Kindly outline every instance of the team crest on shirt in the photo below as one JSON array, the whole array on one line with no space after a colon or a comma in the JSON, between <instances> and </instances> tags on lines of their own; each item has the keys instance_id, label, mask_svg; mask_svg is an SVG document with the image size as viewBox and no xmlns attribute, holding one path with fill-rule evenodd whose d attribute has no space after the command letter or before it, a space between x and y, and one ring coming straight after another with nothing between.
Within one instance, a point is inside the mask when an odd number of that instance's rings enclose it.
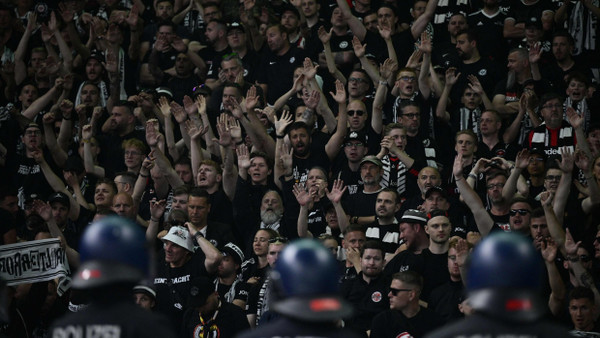
<instances>
[{"instance_id":1,"label":"team crest on shirt","mask_svg":"<svg viewBox=\"0 0 600 338\"><path fill-rule=\"evenodd\" d=\"M342 41L341 43L340 41L339 47L343 49L347 48L348 46L348 42L346 41Z\"/></svg>"},{"instance_id":2,"label":"team crest on shirt","mask_svg":"<svg viewBox=\"0 0 600 338\"><path fill-rule=\"evenodd\" d=\"M504 158L506 154L506 151L503 149L499 149L497 150L496 151L496 156L498 157L502 157Z\"/></svg>"},{"instance_id":3,"label":"team crest on shirt","mask_svg":"<svg viewBox=\"0 0 600 338\"><path fill-rule=\"evenodd\" d=\"M487 69L482 69L477 73L481 76L485 76L487 73Z\"/></svg>"},{"instance_id":4,"label":"team crest on shirt","mask_svg":"<svg viewBox=\"0 0 600 338\"><path fill-rule=\"evenodd\" d=\"M292 56L289 60L289 63L294 63L295 61L295 57Z\"/></svg>"},{"instance_id":5,"label":"team crest on shirt","mask_svg":"<svg viewBox=\"0 0 600 338\"><path fill-rule=\"evenodd\" d=\"M381 301L382 300L382 296L381 292L377 291L376 291L371 295L371 299L372 301L377 303Z\"/></svg>"},{"instance_id":6,"label":"team crest on shirt","mask_svg":"<svg viewBox=\"0 0 600 338\"><path fill-rule=\"evenodd\" d=\"M399 334L395 337L398 338L413 338L413 336L408 332L403 332Z\"/></svg>"}]
</instances>

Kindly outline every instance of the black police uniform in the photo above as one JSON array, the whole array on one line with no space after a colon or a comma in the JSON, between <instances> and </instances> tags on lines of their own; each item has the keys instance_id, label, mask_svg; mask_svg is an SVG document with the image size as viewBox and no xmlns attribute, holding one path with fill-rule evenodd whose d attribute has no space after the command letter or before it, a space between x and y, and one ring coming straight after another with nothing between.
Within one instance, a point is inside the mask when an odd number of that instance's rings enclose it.
<instances>
[{"instance_id":1,"label":"black police uniform","mask_svg":"<svg viewBox=\"0 0 600 338\"><path fill-rule=\"evenodd\" d=\"M176 337L167 319L164 317L143 309L132 302L129 297L116 302L108 301L94 303L82 311L70 314L54 323L50 330L50 337L119 337L123 338L132 337Z\"/></svg>"},{"instance_id":2,"label":"black police uniform","mask_svg":"<svg viewBox=\"0 0 600 338\"><path fill-rule=\"evenodd\" d=\"M334 323L321 323L302 321L284 317L283 316L267 325L259 326L256 330L248 331L244 334L238 336L238 338L281 337L308 337L351 338L357 338L361 336L348 329L340 328L336 327Z\"/></svg>"},{"instance_id":3,"label":"black police uniform","mask_svg":"<svg viewBox=\"0 0 600 338\"><path fill-rule=\"evenodd\" d=\"M483 314L474 314L461 321L433 332L425 337L432 338L457 337L487 337L491 338L496 337L572 337L566 329L560 326L547 322L542 321L526 322L513 322L492 318Z\"/></svg>"}]
</instances>

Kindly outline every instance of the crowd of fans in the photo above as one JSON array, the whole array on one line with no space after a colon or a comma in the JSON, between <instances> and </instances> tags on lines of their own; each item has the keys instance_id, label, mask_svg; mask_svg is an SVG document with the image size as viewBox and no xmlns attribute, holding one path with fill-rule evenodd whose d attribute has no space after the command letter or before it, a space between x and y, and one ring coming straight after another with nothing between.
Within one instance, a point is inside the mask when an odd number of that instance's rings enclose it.
<instances>
[{"instance_id":1,"label":"crowd of fans","mask_svg":"<svg viewBox=\"0 0 600 338\"><path fill-rule=\"evenodd\" d=\"M363 0L226 0L218 1L194 0L60 0L41 2L0 0L0 245L60 236L73 272L78 267L78 239L88 224L107 215L119 215L143 227L156 254L155 276L134 288L136 303L166 315L182 336L220 331L225 337L270 320L269 298L278 296L267 275L287 241L300 237L318 237L340 261L340 290L356 310L345 326L374 337L393 337L405 331L415 337L469 314L469 302L463 295L464 266L470 249L492 231L517 231L530 239L546 262L548 313L582 336L600 336L597 283L600 249L597 208L600 203L600 103L595 85L600 81L599 0L520 0L423 1ZM66 312L85 308L86 294L73 290L58 297L54 281L14 286L9 295L12 320L2 330L14 336L44 336L51 322Z\"/></svg>"}]
</instances>

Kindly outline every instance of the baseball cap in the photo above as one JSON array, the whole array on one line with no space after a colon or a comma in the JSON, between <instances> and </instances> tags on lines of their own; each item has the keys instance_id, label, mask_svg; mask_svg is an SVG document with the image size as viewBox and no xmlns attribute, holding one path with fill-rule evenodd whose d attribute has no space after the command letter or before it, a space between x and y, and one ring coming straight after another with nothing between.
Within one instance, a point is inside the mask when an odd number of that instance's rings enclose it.
<instances>
[{"instance_id":1,"label":"baseball cap","mask_svg":"<svg viewBox=\"0 0 600 338\"><path fill-rule=\"evenodd\" d=\"M142 284L134 286L133 291L134 294L142 293L147 295L153 298L154 299L156 299L156 292L152 287L145 285Z\"/></svg>"},{"instance_id":2,"label":"baseball cap","mask_svg":"<svg viewBox=\"0 0 600 338\"><path fill-rule=\"evenodd\" d=\"M170 99L174 98L173 97L173 94L169 87L159 87L157 89L156 87L156 92L159 97L162 96L166 96Z\"/></svg>"},{"instance_id":3,"label":"baseball cap","mask_svg":"<svg viewBox=\"0 0 600 338\"><path fill-rule=\"evenodd\" d=\"M420 211L416 209L408 209L403 215L400 221L400 222L409 223L415 223L426 224L427 222L427 216L425 213Z\"/></svg>"},{"instance_id":4,"label":"baseball cap","mask_svg":"<svg viewBox=\"0 0 600 338\"><path fill-rule=\"evenodd\" d=\"M361 166L365 163L369 162L374 164L381 168L383 167L383 165L381 161L374 155L369 155L367 156L366 156L361 160L360 165Z\"/></svg>"},{"instance_id":5,"label":"baseball cap","mask_svg":"<svg viewBox=\"0 0 600 338\"><path fill-rule=\"evenodd\" d=\"M296 7L290 4L283 7L282 16L285 12L289 11L291 12L299 19L301 18L300 14L298 10Z\"/></svg>"},{"instance_id":6,"label":"baseball cap","mask_svg":"<svg viewBox=\"0 0 600 338\"><path fill-rule=\"evenodd\" d=\"M101 64L105 62L105 57L103 52L95 49L91 51L90 55L86 60L86 64L90 59L94 59L101 63Z\"/></svg>"},{"instance_id":7,"label":"baseball cap","mask_svg":"<svg viewBox=\"0 0 600 338\"><path fill-rule=\"evenodd\" d=\"M425 199L429 198L432 194L436 192L440 194L444 199L448 200L448 196L446 192L442 187L438 186L433 186L427 190L425 194Z\"/></svg>"},{"instance_id":8,"label":"baseball cap","mask_svg":"<svg viewBox=\"0 0 600 338\"><path fill-rule=\"evenodd\" d=\"M243 32L245 32L245 28L244 27L241 23L237 22L227 23L227 33L228 33L233 30L240 30Z\"/></svg>"},{"instance_id":9,"label":"baseball cap","mask_svg":"<svg viewBox=\"0 0 600 338\"><path fill-rule=\"evenodd\" d=\"M178 245L191 252L194 252L194 245L191 236L186 228L179 226L175 226L170 228L168 233L160 239L164 242L169 241Z\"/></svg>"},{"instance_id":10,"label":"baseball cap","mask_svg":"<svg viewBox=\"0 0 600 338\"><path fill-rule=\"evenodd\" d=\"M534 27L538 29L543 29L542 21L535 17L529 17L525 22L525 27Z\"/></svg>"},{"instance_id":11,"label":"baseball cap","mask_svg":"<svg viewBox=\"0 0 600 338\"><path fill-rule=\"evenodd\" d=\"M203 306L210 295L215 292L215 286L211 280L207 277L202 276L193 279L190 283L190 290L188 296L188 308L195 308Z\"/></svg>"},{"instance_id":12,"label":"baseball cap","mask_svg":"<svg viewBox=\"0 0 600 338\"><path fill-rule=\"evenodd\" d=\"M230 242L226 244L222 250L223 255L226 256L231 256L237 264L241 265L242 263L245 259L244 255L241 249L236 245Z\"/></svg>"},{"instance_id":13,"label":"baseball cap","mask_svg":"<svg viewBox=\"0 0 600 338\"><path fill-rule=\"evenodd\" d=\"M48 202L51 204L55 202L58 202L68 207L70 206L70 200L68 196L65 193L61 192L56 192L49 197Z\"/></svg>"},{"instance_id":14,"label":"baseball cap","mask_svg":"<svg viewBox=\"0 0 600 338\"><path fill-rule=\"evenodd\" d=\"M366 145L366 137L365 133L357 131L353 131L349 132L344 141L344 142L348 142L354 140L360 141L361 142Z\"/></svg>"}]
</instances>

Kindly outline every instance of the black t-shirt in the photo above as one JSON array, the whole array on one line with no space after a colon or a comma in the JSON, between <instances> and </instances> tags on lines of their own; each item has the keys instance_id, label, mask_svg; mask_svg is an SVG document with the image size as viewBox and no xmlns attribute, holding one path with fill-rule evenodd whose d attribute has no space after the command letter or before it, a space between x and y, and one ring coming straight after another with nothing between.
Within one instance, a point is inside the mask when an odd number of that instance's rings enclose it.
<instances>
[{"instance_id":1,"label":"black t-shirt","mask_svg":"<svg viewBox=\"0 0 600 338\"><path fill-rule=\"evenodd\" d=\"M354 314L352 318L346 321L346 326L358 331L365 332L370 328L372 319L380 312L389 308L389 300L387 296L388 291L391 280L388 276L382 274L377 278L368 283L363 279L363 274L361 271L357 278L345 280L341 285L341 295L354 306Z\"/></svg>"},{"instance_id":2,"label":"black t-shirt","mask_svg":"<svg viewBox=\"0 0 600 338\"><path fill-rule=\"evenodd\" d=\"M216 318L202 318L203 322L200 321L200 315L198 309L190 309L185 312L183 319L181 337L219 337L221 338L234 337L243 331L250 328L248 321L244 312L240 307L226 302L221 301Z\"/></svg>"},{"instance_id":3,"label":"black t-shirt","mask_svg":"<svg viewBox=\"0 0 600 338\"><path fill-rule=\"evenodd\" d=\"M503 32L504 22L507 16L501 7L494 15L487 15L482 10L472 13L467 17L468 27L476 32L478 37L477 42L477 48L481 56L489 59L500 67L505 67L508 51L508 45L506 39L504 39Z\"/></svg>"},{"instance_id":4,"label":"black t-shirt","mask_svg":"<svg viewBox=\"0 0 600 338\"><path fill-rule=\"evenodd\" d=\"M245 332L245 333L239 336L239 338L254 338L277 337L318 337L341 338L352 338L363 337L348 329L336 327L336 324L327 322L318 322L312 323L304 321L299 321L285 317L281 317L267 324L259 326L257 329Z\"/></svg>"},{"instance_id":5,"label":"black t-shirt","mask_svg":"<svg viewBox=\"0 0 600 338\"><path fill-rule=\"evenodd\" d=\"M450 279L448 268L448 256L447 252L442 254L434 254L427 248L422 251L424 259L424 263L426 267L423 271L422 275L424 281L422 293L420 298L428 303L432 290L445 283Z\"/></svg>"},{"instance_id":6,"label":"black t-shirt","mask_svg":"<svg viewBox=\"0 0 600 338\"><path fill-rule=\"evenodd\" d=\"M174 327L180 328L181 320L187 305L187 301L191 285L191 280L200 276L208 276L205 266L205 256L201 250L197 250L182 267L172 268L165 262L164 251L161 250L156 265L156 276L154 280L154 285L156 292L156 311L165 314L171 321Z\"/></svg>"},{"instance_id":7,"label":"black t-shirt","mask_svg":"<svg viewBox=\"0 0 600 338\"><path fill-rule=\"evenodd\" d=\"M439 315L445 323L448 323L464 317L464 315L459 310L458 306L462 301L464 297L464 289L462 281L454 282L449 280L447 283L437 287L431 293L428 307Z\"/></svg>"},{"instance_id":8,"label":"black t-shirt","mask_svg":"<svg viewBox=\"0 0 600 338\"><path fill-rule=\"evenodd\" d=\"M373 320L371 328L371 338L405 337L409 337L419 338L443 325L442 321L438 314L427 308L421 307L419 311L413 318L408 318L399 311L390 309L377 315Z\"/></svg>"},{"instance_id":9,"label":"black t-shirt","mask_svg":"<svg viewBox=\"0 0 600 338\"><path fill-rule=\"evenodd\" d=\"M269 51L263 54L262 62L259 66L259 70L256 78L258 83L268 85L267 96L267 103L274 104L276 100L288 91L293 86L293 73L295 68L302 65L305 54L303 50L292 46L286 53L280 56L276 55Z\"/></svg>"},{"instance_id":10,"label":"black t-shirt","mask_svg":"<svg viewBox=\"0 0 600 338\"><path fill-rule=\"evenodd\" d=\"M414 45L415 41L413 37L410 28L406 30L392 35L392 42L397 55L398 65L405 65L414 50ZM366 50L367 53L375 55L379 63L383 63L388 56L385 40L378 34L367 30L364 40L362 43L367 45Z\"/></svg>"},{"instance_id":11,"label":"black t-shirt","mask_svg":"<svg viewBox=\"0 0 600 338\"><path fill-rule=\"evenodd\" d=\"M384 273L390 276L397 272L410 271L415 271L422 275L425 267L425 260L423 254L416 254L408 250L405 250L394 256L394 258L387 263L384 269Z\"/></svg>"}]
</instances>

